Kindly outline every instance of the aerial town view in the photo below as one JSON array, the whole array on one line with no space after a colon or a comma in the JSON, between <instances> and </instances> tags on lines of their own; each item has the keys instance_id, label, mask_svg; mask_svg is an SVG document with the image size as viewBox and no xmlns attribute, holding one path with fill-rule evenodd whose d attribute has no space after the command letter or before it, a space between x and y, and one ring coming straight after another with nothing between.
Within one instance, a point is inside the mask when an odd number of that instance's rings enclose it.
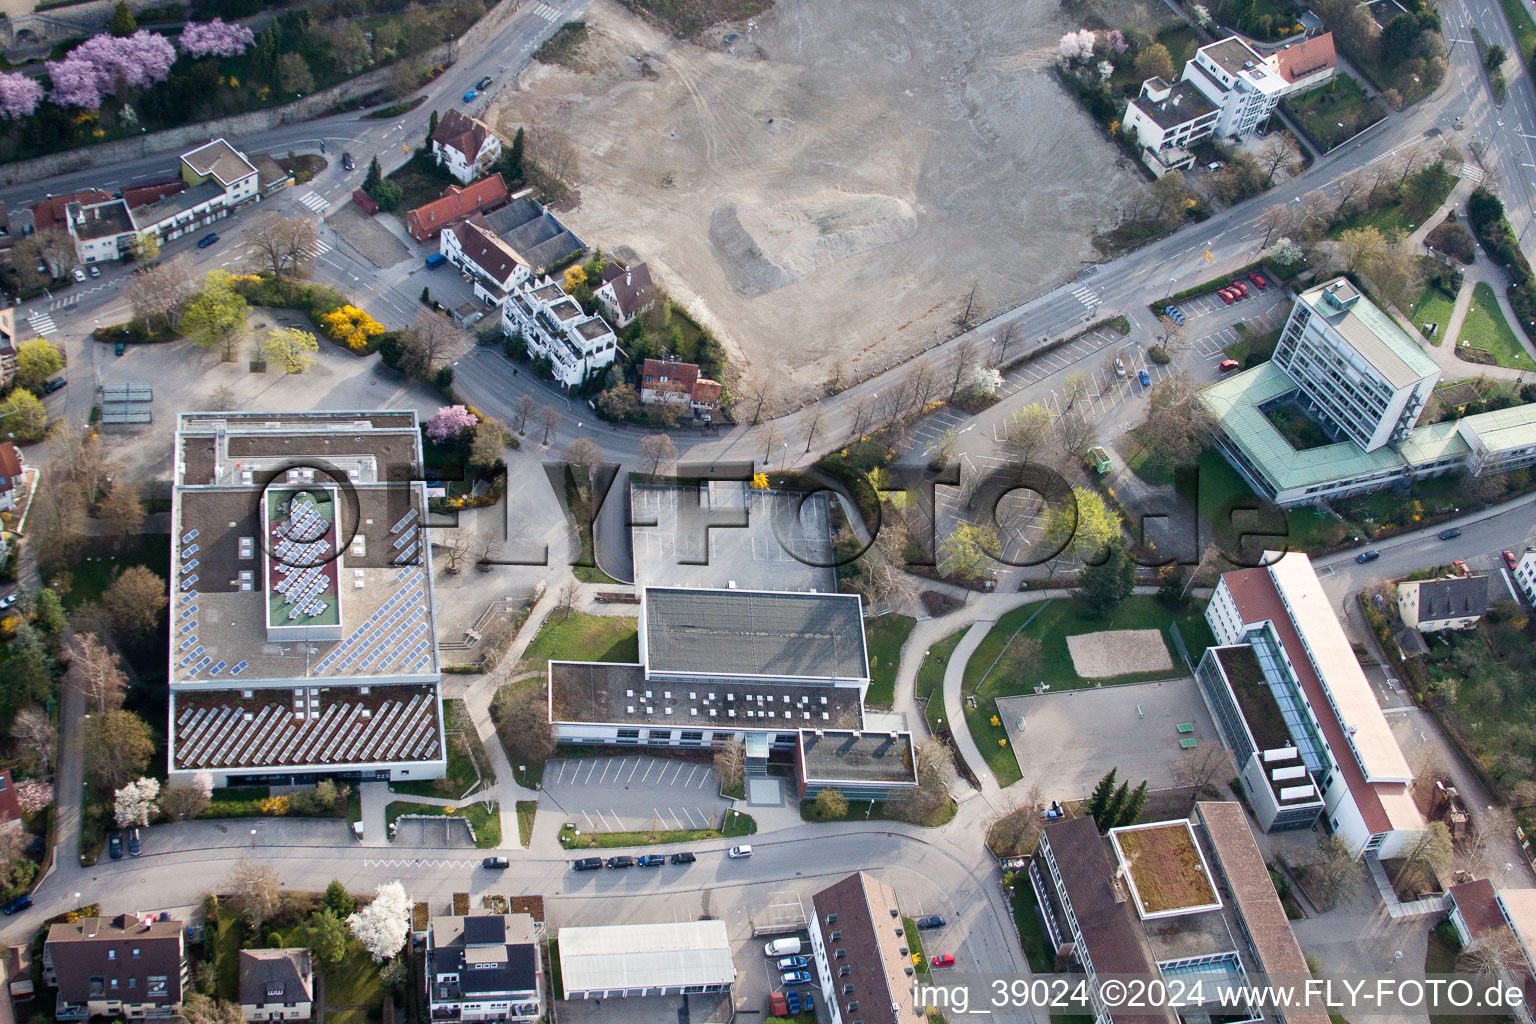
<instances>
[{"instance_id":1,"label":"aerial town view","mask_svg":"<svg viewBox=\"0 0 1536 1024\"><path fill-rule=\"evenodd\" d=\"M0 1023L172 1021L185 1024L1412 1024L1536 1023L1536 235L1536 0L3 0L0 25Z\"/></svg>"}]
</instances>

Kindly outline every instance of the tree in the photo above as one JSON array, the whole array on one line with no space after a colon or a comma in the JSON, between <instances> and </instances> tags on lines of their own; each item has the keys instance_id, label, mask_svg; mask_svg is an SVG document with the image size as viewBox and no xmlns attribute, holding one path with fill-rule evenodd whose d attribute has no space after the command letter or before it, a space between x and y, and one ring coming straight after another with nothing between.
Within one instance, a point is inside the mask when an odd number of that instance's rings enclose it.
<instances>
[{"instance_id":1,"label":"tree","mask_svg":"<svg viewBox=\"0 0 1536 1024\"><path fill-rule=\"evenodd\" d=\"M952 752L944 741L931 736L918 742L913 750L917 776L917 788L904 797L887 803L887 812L900 819L919 824L925 822L949 800L949 789L957 777Z\"/></svg>"},{"instance_id":2,"label":"tree","mask_svg":"<svg viewBox=\"0 0 1536 1024\"><path fill-rule=\"evenodd\" d=\"M236 910L247 918L253 928L259 933L262 924L277 911L281 889L280 877L276 869L269 865L260 863L248 857L243 857L237 864L230 877L228 888Z\"/></svg>"},{"instance_id":3,"label":"tree","mask_svg":"<svg viewBox=\"0 0 1536 1024\"><path fill-rule=\"evenodd\" d=\"M160 783L154 778L141 777L116 790L114 797L114 818L119 828L129 828L137 826L147 826L151 817L158 812L158 800L160 793Z\"/></svg>"},{"instance_id":4,"label":"tree","mask_svg":"<svg viewBox=\"0 0 1536 1024\"><path fill-rule=\"evenodd\" d=\"M72 680L81 690L97 713L121 708L128 686L128 678L122 669L120 657L100 641L93 632L80 632L75 635L70 647L71 657L69 671Z\"/></svg>"},{"instance_id":5,"label":"tree","mask_svg":"<svg viewBox=\"0 0 1536 1024\"><path fill-rule=\"evenodd\" d=\"M1122 827L1134 824L1144 809L1148 799L1148 780L1143 780L1135 790L1131 792L1121 807L1114 823L1114 827Z\"/></svg>"},{"instance_id":6,"label":"tree","mask_svg":"<svg viewBox=\"0 0 1536 1024\"><path fill-rule=\"evenodd\" d=\"M963 331L970 330L975 324L980 302L980 281L974 283L962 302L960 309L954 319L954 324ZM968 349L966 356L970 354Z\"/></svg>"},{"instance_id":7,"label":"tree","mask_svg":"<svg viewBox=\"0 0 1536 1024\"><path fill-rule=\"evenodd\" d=\"M314 82L308 62L303 55L296 53L284 53L278 59L278 67L277 78L285 92L300 95L314 91Z\"/></svg>"},{"instance_id":8,"label":"tree","mask_svg":"<svg viewBox=\"0 0 1536 1024\"><path fill-rule=\"evenodd\" d=\"M1032 465L1050 441L1053 423L1052 414L1042 403L1036 402L1025 406L1012 414L1007 423L1006 436L999 446L1004 454L1021 465Z\"/></svg>"},{"instance_id":9,"label":"tree","mask_svg":"<svg viewBox=\"0 0 1536 1024\"><path fill-rule=\"evenodd\" d=\"M57 733L47 713L39 705L32 704L22 708L17 714L11 725L10 733L21 755L44 775L48 774L57 743Z\"/></svg>"},{"instance_id":10,"label":"tree","mask_svg":"<svg viewBox=\"0 0 1536 1024\"><path fill-rule=\"evenodd\" d=\"M311 269L319 236L314 220L302 216L284 217L273 214L258 221L245 231L245 237L253 266L261 273L269 273L280 284L288 277L300 278L307 277Z\"/></svg>"},{"instance_id":11,"label":"tree","mask_svg":"<svg viewBox=\"0 0 1536 1024\"><path fill-rule=\"evenodd\" d=\"M1070 409L1055 420L1055 439L1062 457L1072 463L1080 462L1089 448L1097 442L1096 426L1081 411Z\"/></svg>"},{"instance_id":12,"label":"tree","mask_svg":"<svg viewBox=\"0 0 1536 1024\"><path fill-rule=\"evenodd\" d=\"M1171 170L1158 178L1153 184L1150 191L1151 216L1166 227L1172 228L1184 220L1188 209L1193 205L1192 195L1181 171Z\"/></svg>"},{"instance_id":13,"label":"tree","mask_svg":"<svg viewBox=\"0 0 1536 1024\"><path fill-rule=\"evenodd\" d=\"M1136 432L1148 454L1148 465L1156 472L1171 474L1175 469L1195 465L1209 435L1210 423L1206 409L1195 396L1194 387L1186 375L1180 373L1164 379L1152 388L1148 397L1148 415Z\"/></svg>"},{"instance_id":14,"label":"tree","mask_svg":"<svg viewBox=\"0 0 1536 1024\"><path fill-rule=\"evenodd\" d=\"M1131 594L1135 581L1135 564L1127 552L1123 539L1117 537L1108 544L1108 554L1100 564L1089 564L1079 571L1077 578L1077 593L1090 615L1101 618Z\"/></svg>"},{"instance_id":15,"label":"tree","mask_svg":"<svg viewBox=\"0 0 1536 1024\"><path fill-rule=\"evenodd\" d=\"M1173 81L1174 69L1171 55L1166 46L1159 42L1143 48L1137 56L1133 65L1137 79L1144 80L1158 76L1166 81Z\"/></svg>"},{"instance_id":16,"label":"tree","mask_svg":"<svg viewBox=\"0 0 1536 1024\"><path fill-rule=\"evenodd\" d=\"M1497 928L1477 935L1475 943L1463 951L1461 959L1473 972L1495 978L1502 978L1521 975L1526 969L1527 961L1523 947L1508 925L1500 924Z\"/></svg>"},{"instance_id":17,"label":"tree","mask_svg":"<svg viewBox=\"0 0 1536 1024\"><path fill-rule=\"evenodd\" d=\"M17 441L33 441L42 437L47 423L47 415L41 400L29 391L17 389L0 404L0 429L14 435Z\"/></svg>"},{"instance_id":18,"label":"tree","mask_svg":"<svg viewBox=\"0 0 1536 1024\"><path fill-rule=\"evenodd\" d=\"M155 751L153 736L145 721L133 712L117 709L111 709L91 716L85 727L84 760L86 774L100 791L115 790L143 773Z\"/></svg>"},{"instance_id":19,"label":"tree","mask_svg":"<svg viewBox=\"0 0 1536 1024\"><path fill-rule=\"evenodd\" d=\"M98 518L109 525L114 533L121 539L137 535L142 528L145 516L145 510L136 486L130 482L118 478L113 484L98 509Z\"/></svg>"},{"instance_id":20,"label":"tree","mask_svg":"<svg viewBox=\"0 0 1536 1024\"><path fill-rule=\"evenodd\" d=\"M317 958L326 964L339 964L345 956L347 933L345 917L326 907L311 915L305 930L307 942Z\"/></svg>"},{"instance_id":21,"label":"tree","mask_svg":"<svg viewBox=\"0 0 1536 1024\"><path fill-rule=\"evenodd\" d=\"M949 388L948 401L953 402L977 364L977 349L975 339L969 335L964 335L955 341L952 350L952 361L946 375Z\"/></svg>"},{"instance_id":22,"label":"tree","mask_svg":"<svg viewBox=\"0 0 1536 1024\"><path fill-rule=\"evenodd\" d=\"M1062 547L1063 553L1085 561L1092 559L1114 541L1121 537L1122 521L1118 512L1111 509L1096 491L1083 487L1074 487L1072 502L1059 502L1052 505L1047 515L1045 531L1047 540L1052 548Z\"/></svg>"},{"instance_id":23,"label":"tree","mask_svg":"<svg viewBox=\"0 0 1536 1024\"><path fill-rule=\"evenodd\" d=\"M182 253L152 265L139 267L124 286L124 294L133 309L135 318L142 320L148 329L155 317L161 317L173 328L179 327L182 317L182 304L198 292L201 279L190 260Z\"/></svg>"},{"instance_id":24,"label":"tree","mask_svg":"<svg viewBox=\"0 0 1536 1024\"><path fill-rule=\"evenodd\" d=\"M804 421L806 440L805 452L809 453L817 437L824 433L827 425L827 413L822 403L818 402L812 406L810 414Z\"/></svg>"},{"instance_id":25,"label":"tree","mask_svg":"<svg viewBox=\"0 0 1536 1024\"><path fill-rule=\"evenodd\" d=\"M986 846L999 858L1027 857L1034 853L1042 827L1041 816L1043 792L1039 784L1034 784L1022 803L997 818L987 829Z\"/></svg>"},{"instance_id":26,"label":"tree","mask_svg":"<svg viewBox=\"0 0 1536 1024\"><path fill-rule=\"evenodd\" d=\"M940 544L938 555L939 569L942 574L966 580L980 579L992 575L991 554L1000 550L1000 542L996 530L987 526L980 526L963 521L956 524Z\"/></svg>"},{"instance_id":27,"label":"tree","mask_svg":"<svg viewBox=\"0 0 1536 1024\"><path fill-rule=\"evenodd\" d=\"M336 916L339 920L343 920L356 910L356 901L340 880L332 880L326 888L322 900L323 908Z\"/></svg>"},{"instance_id":28,"label":"tree","mask_svg":"<svg viewBox=\"0 0 1536 1024\"><path fill-rule=\"evenodd\" d=\"M243 1013L239 1005L207 996L197 992L188 992L183 1001L180 1015L185 1024L243 1024Z\"/></svg>"},{"instance_id":29,"label":"tree","mask_svg":"<svg viewBox=\"0 0 1536 1024\"><path fill-rule=\"evenodd\" d=\"M871 396L867 394L857 394L849 401L847 408L850 419L854 439L862 438L871 423L874 402Z\"/></svg>"},{"instance_id":30,"label":"tree","mask_svg":"<svg viewBox=\"0 0 1536 1024\"><path fill-rule=\"evenodd\" d=\"M722 790L728 792L739 790L744 783L745 747L740 741L732 738L716 749L713 761L715 770Z\"/></svg>"},{"instance_id":31,"label":"tree","mask_svg":"<svg viewBox=\"0 0 1536 1024\"><path fill-rule=\"evenodd\" d=\"M1354 273L1378 257L1384 251L1386 243L1378 229L1371 225L1342 231L1339 236L1337 250L1347 273Z\"/></svg>"},{"instance_id":32,"label":"tree","mask_svg":"<svg viewBox=\"0 0 1536 1024\"><path fill-rule=\"evenodd\" d=\"M1263 170L1266 182L1272 184L1277 173L1286 165L1294 160L1294 153L1281 134L1276 133L1267 138L1261 147L1257 159L1259 166Z\"/></svg>"},{"instance_id":33,"label":"tree","mask_svg":"<svg viewBox=\"0 0 1536 1024\"><path fill-rule=\"evenodd\" d=\"M645 471L653 476L661 472L662 467L675 464L677 459L677 450L669 436L664 433L654 433L642 439L639 452L641 466L647 467Z\"/></svg>"},{"instance_id":34,"label":"tree","mask_svg":"<svg viewBox=\"0 0 1536 1024\"><path fill-rule=\"evenodd\" d=\"M1358 892L1363 873L1359 863L1343 838L1335 834L1320 837L1316 845L1316 849L1307 866L1309 889L1327 904L1326 909L1351 898Z\"/></svg>"},{"instance_id":35,"label":"tree","mask_svg":"<svg viewBox=\"0 0 1536 1024\"><path fill-rule=\"evenodd\" d=\"M161 243L158 235L154 230L142 232L136 235L130 244L130 251L134 260L140 263L148 264L158 260L161 252Z\"/></svg>"},{"instance_id":36,"label":"tree","mask_svg":"<svg viewBox=\"0 0 1536 1024\"><path fill-rule=\"evenodd\" d=\"M102 604L119 635L126 640L136 640L154 630L168 602L166 581L145 566L134 565L118 574L102 596Z\"/></svg>"},{"instance_id":37,"label":"tree","mask_svg":"<svg viewBox=\"0 0 1536 1024\"><path fill-rule=\"evenodd\" d=\"M466 343L464 333L444 317L428 311L418 313L412 323L402 335L400 369L410 376L424 380L428 379L437 367L445 361L452 350Z\"/></svg>"},{"instance_id":38,"label":"tree","mask_svg":"<svg viewBox=\"0 0 1536 1024\"><path fill-rule=\"evenodd\" d=\"M316 363L319 348L316 336L311 332L292 327L275 327L270 329L261 347L263 361L277 363L283 367L285 374L302 374Z\"/></svg>"},{"instance_id":39,"label":"tree","mask_svg":"<svg viewBox=\"0 0 1536 1024\"><path fill-rule=\"evenodd\" d=\"M590 496L590 489L595 480L597 472L603 461L603 453L596 443L582 436L573 441L564 449L563 460L573 468L577 488L582 490L584 499Z\"/></svg>"},{"instance_id":40,"label":"tree","mask_svg":"<svg viewBox=\"0 0 1536 1024\"><path fill-rule=\"evenodd\" d=\"M1112 794L1101 816L1095 819L1100 833L1105 833L1116 824L1129 796L1129 790L1128 781L1122 780Z\"/></svg>"},{"instance_id":41,"label":"tree","mask_svg":"<svg viewBox=\"0 0 1536 1024\"><path fill-rule=\"evenodd\" d=\"M757 426L765 415L772 415L773 407L773 396L776 385L772 378L762 375L758 375L748 379L743 386L742 393L743 400L752 406L751 425Z\"/></svg>"},{"instance_id":42,"label":"tree","mask_svg":"<svg viewBox=\"0 0 1536 1024\"><path fill-rule=\"evenodd\" d=\"M478 423L477 417L461 404L440 406L424 426L427 436L434 444L443 445L459 437Z\"/></svg>"},{"instance_id":43,"label":"tree","mask_svg":"<svg viewBox=\"0 0 1536 1024\"><path fill-rule=\"evenodd\" d=\"M467 461L471 468L483 473L489 474L505 463L507 449L513 445L512 433L500 420L489 418L482 421L476 426Z\"/></svg>"},{"instance_id":44,"label":"tree","mask_svg":"<svg viewBox=\"0 0 1536 1024\"><path fill-rule=\"evenodd\" d=\"M371 160L362 185L362 190L371 196L383 180L382 170L376 153Z\"/></svg>"},{"instance_id":45,"label":"tree","mask_svg":"<svg viewBox=\"0 0 1536 1024\"><path fill-rule=\"evenodd\" d=\"M523 161L526 142L526 132L520 125L515 134L511 145L507 151L505 160L510 177L515 180L521 180L524 175Z\"/></svg>"},{"instance_id":46,"label":"tree","mask_svg":"<svg viewBox=\"0 0 1536 1024\"><path fill-rule=\"evenodd\" d=\"M245 298L233 289L231 275L221 270L212 270L206 277L203 289L188 303L182 321L182 329L196 345L206 348L221 348L223 359L227 361L234 359L236 347L246 328L248 306Z\"/></svg>"},{"instance_id":47,"label":"tree","mask_svg":"<svg viewBox=\"0 0 1536 1024\"><path fill-rule=\"evenodd\" d=\"M360 26L353 21L338 21L320 34L324 42L328 45L332 64L339 71L347 75L354 74L371 62L371 47Z\"/></svg>"},{"instance_id":48,"label":"tree","mask_svg":"<svg viewBox=\"0 0 1536 1024\"><path fill-rule=\"evenodd\" d=\"M759 435L759 439L763 446L763 463L765 471L768 467L775 452L783 448L787 450L787 444L784 440L782 432L776 423L770 422L763 425Z\"/></svg>"},{"instance_id":49,"label":"tree","mask_svg":"<svg viewBox=\"0 0 1536 1024\"><path fill-rule=\"evenodd\" d=\"M1173 777L1178 785L1192 789L1192 803L1218 779L1229 777L1234 773L1230 755L1219 742L1206 741L1198 744L1186 752L1173 766Z\"/></svg>"},{"instance_id":50,"label":"tree","mask_svg":"<svg viewBox=\"0 0 1536 1024\"><path fill-rule=\"evenodd\" d=\"M186 22L177 41L185 52L195 58L210 56L228 57L239 56L254 43L255 37L252 30L242 25L225 23L221 18L216 17L206 23Z\"/></svg>"},{"instance_id":51,"label":"tree","mask_svg":"<svg viewBox=\"0 0 1536 1024\"><path fill-rule=\"evenodd\" d=\"M1416 835L1402 851L1401 862L1395 882L1400 885L1408 878L1421 871L1436 876L1449 865L1454 853L1453 841L1444 822L1436 820L1428 823L1424 829Z\"/></svg>"},{"instance_id":52,"label":"tree","mask_svg":"<svg viewBox=\"0 0 1536 1024\"><path fill-rule=\"evenodd\" d=\"M133 35L137 28L136 19L125 0L118 0L107 23L108 32L114 37L123 38Z\"/></svg>"},{"instance_id":53,"label":"tree","mask_svg":"<svg viewBox=\"0 0 1536 1024\"><path fill-rule=\"evenodd\" d=\"M528 418L538 407L538 402L533 396L525 393L518 396L514 406L517 417L517 429L520 433L525 431Z\"/></svg>"},{"instance_id":54,"label":"tree","mask_svg":"<svg viewBox=\"0 0 1536 1024\"><path fill-rule=\"evenodd\" d=\"M510 761L515 764L541 764L554 752L555 746L548 717L547 698L547 685L524 685L505 687L496 694L495 705L497 729Z\"/></svg>"},{"instance_id":55,"label":"tree","mask_svg":"<svg viewBox=\"0 0 1536 1024\"><path fill-rule=\"evenodd\" d=\"M56 374L64 365L64 356L53 344L40 337L22 343L16 350L16 379L22 386L34 391L40 390L45 382Z\"/></svg>"},{"instance_id":56,"label":"tree","mask_svg":"<svg viewBox=\"0 0 1536 1024\"><path fill-rule=\"evenodd\" d=\"M189 778L169 785L161 792L160 809L174 820L183 820L195 817L210 806L213 783L211 773L199 772Z\"/></svg>"},{"instance_id":57,"label":"tree","mask_svg":"<svg viewBox=\"0 0 1536 1024\"><path fill-rule=\"evenodd\" d=\"M411 907L402 884L396 881L377 886L375 899L366 906L350 915L346 920L347 925L359 942L375 961L381 963L392 958L404 946L409 929Z\"/></svg>"},{"instance_id":58,"label":"tree","mask_svg":"<svg viewBox=\"0 0 1536 1024\"><path fill-rule=\"evenodd\" d=\"M551 440L563 417L559 409L551 405L542 405L539 410L539 420L543 430L543 439L542 443L546 446L550 444Z\"/></svg>"},{"instance_id":59,"label":"tree","mask_svg":"<svg viewBox=\"0 0 1536 1024\"><path fill-rule=\"evenodd\" d=\"M1086 813L1097 822L1101 820L1108 806L1116 785L1117 768L1111 768L1097 783L1087 803Z\"/></svg>"},{"instance_id":60,"label":"tree","mask_svg":"<svg viewBox=\"0 0 1536 1024\"><path fill-rule=\"evenodd\" d=\"M435 108L430 114L426 136L423 147L427 153L431 153L433 140L440 122L438 111Z\"/></svg>"},{"instance_id":61,"label":"tree","mask_svg":"<svg viewBox=\"0 0 1536 1024\"><path fill-rule=\"evenodd\" d=\"M817 818L824 821L833 821L840 820L847 816L849 808L849 801L838 789L826 788L818 792L814 800L814 811Z\"/></svg>"},{"instance_id":62,"label":"tree","mask_svg":"<svg viewBox=\"0 0 1536 1024\"><path fill-rule=\"evenodd\" d=\"M1277 203L1270 206L1258 217L1257 224L1265 230L1264 240L1261 244L1261 248L1267 248L1272 236L1286 232L1289 228L1291 221L1291 213L1286 205Z\"/></svg>"}]
</instances>

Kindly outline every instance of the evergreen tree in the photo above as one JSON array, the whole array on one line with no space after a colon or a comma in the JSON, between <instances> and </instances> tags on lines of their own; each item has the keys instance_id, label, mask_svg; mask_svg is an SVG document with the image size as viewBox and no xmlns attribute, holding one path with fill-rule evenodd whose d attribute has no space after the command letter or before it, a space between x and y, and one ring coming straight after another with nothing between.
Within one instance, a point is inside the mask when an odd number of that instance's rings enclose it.
<instances>
[{"instance_id":1,"label":"evergreen tree","mask_svg":"<svg viewBox=\"0 0 1536 1024\"><path fill-rule=\"evenodd\" d=\"M512 177L520 180L523 176L523 167L525 140L525 129L520 126L515 133L508 158L508 168Z\"/></svg>"},{"instance_id":2,"label":"evergreen tree","mask_svg":"<svg viewBox=\"0 0 1536 1024\"><path fill-rule=\"evenodd\" d=\"M428 285L424 286L421 293L420 300L423 305L430 305L431 299Z\"/></svg>"},{"instance_id":3,"label":"evergreen tree","mask_svg":"<svg viewBox=\"0 0 1536 1024\"><path fill-rule=\"evenodd\" d=\"M119 0L107 24L108 31L113 37L123 38L131 35L136 31L137 25L135 17L124 0Z\"/></svg>"},{"instance_id":4,"label":"evergreen tree","mask_svg":"<svg viewBox=\"0 0 1536 1024\"><path fill-rule=\"evenodd\" d=\"M439 124L439 115L435 109L430 113L426 141L426 149L429 153L432 148L432 141Z\"/></svg>"},{"instance_id":5,"label":"evergreen tree","mask_svg":"<svg viewBox=\"0 0 1536 1024\"><path fill-rule=\"evenodd\" d=\"M1103 561L1097 565L1086 565L1079 573L1077 579L1078 595L1091 615L1103 616L1131 594L1134 586L1135 564L1128 554L1123 539L1117 538L1109 544Z\"/></svg>"},{"instance_id":6,"label":"evergreen tree","mask_svg":"<svg viewBox=\"0 0 1536 1024\"><path fill-rule=\"evenodd\" d=\"M1115 822L1115 827L1121 827L1133 824L1140 815L1145 807L1148 797L1148 782L1144 779L1137 788L1131 792L1124 806L1122 806Z\"/></svg>"},{"instance_id":7,"label":"evergreen tree","mask_svg":"<svg viewBox=\"0 0 1536 1024\"><path fill-rule=\"evenodd\" d=\"M344 919L356 910L356 903L343 884L338 880L333 880L326 888L322 901L323 907L339 918Z\"/></svg>"},{"instance_id":8,"label":"evergreen tree","mask_svg":"<svg viewBox=\"0 0 1536 1024\"><path fill-rule=\"evenodd\" d=\"M367 172L361 189L370 195L377 189L382 181L382 173L378 158L374 154Z\"/></svg>"},{"instance_id":9,"label":"evergreen tree","mask_svg":"<svg viewBox=\"0 0 1536 1024\"><path fill-rule=\"evenodd\" d=\"M1088 801L1087 812L1096 822L1100 821L1113 792L1116 780L1117 768L1112 768L1096 785Z\"/></svg>"},{"instance_id":10,"label":"evergreen tree","mask_svg":"<svg viewBox=\"0 0 1536 1024\"><path fill-rule=\"evenodd\" d=\"M1121 812L1127 801L1129 794L1128 782L1121 782L1114 792L1102 814L1094 817L1100 832L1105 833L1115 825Z\"/></svg>"}]
</instances>

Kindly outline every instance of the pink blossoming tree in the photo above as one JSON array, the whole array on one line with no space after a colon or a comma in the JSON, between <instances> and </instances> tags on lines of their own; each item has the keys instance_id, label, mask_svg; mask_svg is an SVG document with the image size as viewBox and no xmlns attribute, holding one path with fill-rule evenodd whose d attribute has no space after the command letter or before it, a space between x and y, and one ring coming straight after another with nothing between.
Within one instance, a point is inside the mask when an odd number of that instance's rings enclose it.
<instances>
[{"instance_id":1,"label":"pink blossoming tree","mask_svg":"<svg viewBox=\"0 0 1536 1024\"><path fill-rule=\"evenodd\" d=\"M119 38L106 34L94 36L70 52L64 60L47 64L47 70L54 89L50 97L56 104L97 109L104 97L116 93L120 82L130 88L142 88L165 80L176 58L175 48L164 36L142 29L127 37Z\"/></svg>"},{"instance_id":2,"label":"pink blossoming tree","mask_svg":"<svg viewBox=\"0 0 1536 1024\"><path fill-rule=\"evenodd\" d=\"M188 22L180 37L181 48L191 56L199 58L210 55L224 57L236 56L244 52L254 41L253 32L245 26L228 24L221 19L216 18L206 23Z\"/></svg>"},{"instance_id":3,"label":"pink blossoming tree","mask_svg":"<svg viewBox=\"0 0 1536 1024\"><path fill-rule=\"evenodd\" d=\"M440 444L457 436L477 423L477 418L462 405L441 406L434 416L428 420L425 426L428 437L435 443Z\"/></svg>"},{"instance_id":4,"label":"pink blossoming tree","mask_svg":"<svg viewBox=\"0 0 1536 1024\"><path fill-rule=\"evenodd\" d=\"M43 97L43 88L34 78L15 72L0 73L0 115L13 120L30 115Z\"/></svg>"}]
</instances>

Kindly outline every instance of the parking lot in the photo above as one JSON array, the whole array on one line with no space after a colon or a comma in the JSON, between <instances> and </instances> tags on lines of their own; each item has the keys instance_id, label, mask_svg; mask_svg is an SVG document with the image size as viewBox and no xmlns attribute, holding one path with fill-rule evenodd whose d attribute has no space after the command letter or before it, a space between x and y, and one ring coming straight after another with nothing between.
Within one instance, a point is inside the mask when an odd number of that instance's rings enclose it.
<instances>
[{"instance_id":1,"label":"parking lot","mask_svg":"<svg viewBox=\"0 0 1536 1024\"><path fill-rule=\"evenodd\" d=\"M1180 740L1217 741L1218 735L1192 678L1112 686L997 699L999 710L1024 777L1018 785L1023 793L1038 783L1045 801L1085 799L1099 779L1112 768L1119 768L1119 778L1134 787L1145 778L1151 790L1175 788L1174 767L1186 751ZM1193 723L1193 733L1179 733L1179 724ZM1219 777L1224 782L1231 773Z\"/></svg>"},{"instance_id":2,"label":"parking lot","mask_svg":"<svg viewBox=\"0 0 1536 1024\"><path fill-rule=\"evenodd\" d=\"M584 832L669 831L718 827L731 803L720 795L717 777L711 766L682 760L642 755L630 757L575 758L551 762L546 767L540 804L557 810Z\"/></svg>"}]
</instances>

